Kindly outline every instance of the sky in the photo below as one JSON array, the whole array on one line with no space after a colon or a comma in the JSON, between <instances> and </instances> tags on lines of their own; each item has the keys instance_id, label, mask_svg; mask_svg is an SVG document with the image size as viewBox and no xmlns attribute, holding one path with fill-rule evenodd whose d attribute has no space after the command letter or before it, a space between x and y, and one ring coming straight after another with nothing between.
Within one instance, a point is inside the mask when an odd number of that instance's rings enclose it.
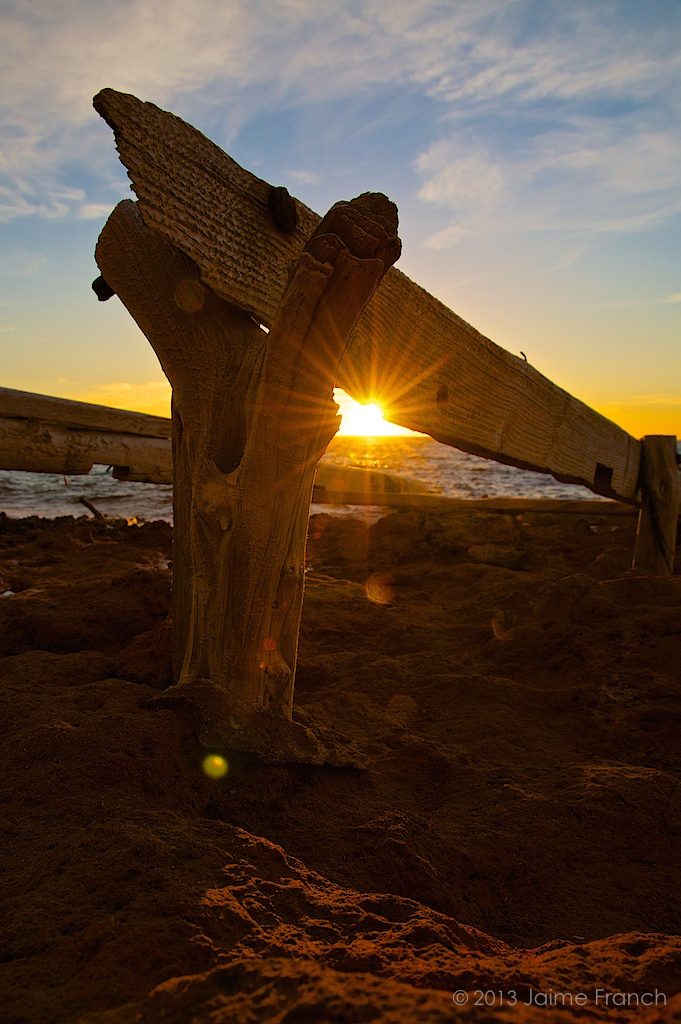
<instances>
[{"instance_id":1,"label":"sky","mask_svg":"<svg viewBox=\"0 0 681 1024\"><path fill-rule=\"evenodd\" d=\"M187 119L256 175L288 189L321 215L334 202L368 190L383 191L398 204L403 253L397 266L487 336L513 353L523 353L541 372L636 435L681 432L681 0L339 0L3 0L0 17L3 51L0 88L0 386L166 414L169 389L149 344L116 298L101 305L91 292L96 238L114 204L132 194L110 130L92 109L92 95L106 86L133 93Z\"/></svg>"}]
</instances>

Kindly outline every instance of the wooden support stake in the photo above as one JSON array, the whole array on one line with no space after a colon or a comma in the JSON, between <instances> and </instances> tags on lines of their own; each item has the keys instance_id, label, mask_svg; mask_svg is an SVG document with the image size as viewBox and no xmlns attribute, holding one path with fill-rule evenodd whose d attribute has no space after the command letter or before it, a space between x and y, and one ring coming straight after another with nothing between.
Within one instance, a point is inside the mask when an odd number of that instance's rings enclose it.
<instances>
[{"instance_id":1,"label":"wooden support stake","mask_svg":"<svg viewBox=\"0 0 681 1024\"><path fill-rule=\"evenodd\" d=\"M308 732L290 721L304 576L304 551L315 468L340 423L332 393L336 371L356 320L400 250L394 205L381 195L367 195L331 208L295 264L269 336L249 317L218 298L200 282L193 261L143 225L135 204L125 201L116 208L99 238L96 255L100 270L146 334L173 388L174 517L173 606L175 686L170 698L186 701L200 710L203 740L225 742L275 757L322 760L326 753Z\"/></svg>"},{"instance_id":2,"label":"wooden support stake","mask_svg":"<svg viewBox=\"0 0 681 1024\"><path fill-rule=\"evenodd\" d=\"M642 502L639 517L633 567L662 576L673 575L680 496L679 469L677 463L676 437L651 435L642 438L642 459L641 480Z\"/></svg>"}]
</instances>

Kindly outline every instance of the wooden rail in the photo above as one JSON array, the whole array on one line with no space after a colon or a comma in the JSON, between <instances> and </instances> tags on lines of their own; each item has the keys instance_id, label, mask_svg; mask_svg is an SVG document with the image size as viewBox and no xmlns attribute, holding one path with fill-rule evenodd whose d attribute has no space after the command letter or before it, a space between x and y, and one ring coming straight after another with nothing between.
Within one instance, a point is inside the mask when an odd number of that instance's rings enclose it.
<instances>
[{"instance_id":1,"label":"wooden rail","mask_svg":"<svg viewBox=\"0 0 681 1024\"><path fill-rule=\"evenodd\" d=\"M73 475L89 473L94 464L111 465L115 479L150 483L173 484L171 419L0 387L0 469ZM340 466L326 461L318 466L312 501L321 504L398 504L442 501L419 481L374 470Z\"/></svg>"},{"instance_id":2,"label":"wooden rail","mask_svg":"<svg viewBox=\"0 0 681 1024\"><path fill-rule=\"evenodd\" d=\"M0 468L13 470L73 474L87 474L95 464L114 465L114 476L156 483L172 483L172 458L169 419L3 388L0 388Z\"/></svg>"}]
</instances>

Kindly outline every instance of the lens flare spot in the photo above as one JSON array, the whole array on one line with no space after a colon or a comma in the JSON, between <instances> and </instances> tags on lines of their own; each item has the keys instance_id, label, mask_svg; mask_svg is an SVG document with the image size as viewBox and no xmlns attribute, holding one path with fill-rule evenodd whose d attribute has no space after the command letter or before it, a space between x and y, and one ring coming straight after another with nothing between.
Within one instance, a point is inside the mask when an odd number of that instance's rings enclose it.
<instances>
[{"instance_id":1,"label":"lens flare spot","mask_svg":"<svg viewBox=\"0 0 681 1024\"><path fill-rule=\"evenodd\" d=\"M388 718L395 724L405 726L414 720L418 714L418 705L408 694L396 694L391 697L386 707L386 713Z\"/></svg>"},{"instance_id":2,"label":"lens flare spot","mask_svg":"<svg viewBox=\"0 0 681 1024\"><path fill-rule=\"evenodd\" d=\"M204 757L202 764L202 769L205 775L213 779L218 779L223 778L227 774L229 767L226 758L218 754L211 754Z\"/></svg>"},{"instance_id":3,"label":"lens flare spot","mask_svg":"<svg viewBox=\"0 0 681 1024\"><path fill-rule=\"evenodd\" d=\"M267 652L272 652L276 650L277 646L276 641L273 639L268 637L263 640L263 649Z\"/></svg>"},{"instance_id":4,"label":"lens flare spot","mask_svg":"<svg viewBox=\"0 0 681 1024\"><path fill-rule=\"evenodd\" d=\"M174 298L178 307L185 312L190 313L194 313L200 311L205 303L206 291L205 287L197 279L184 279L178 283L174 290Z\"/></svg>"},{"instance_id":5,"label":"lens flare spot","mask_svg":"<svg viewBox=\"0 0 681 1024\"><path fill-rule=\"evenodd\" d=\"M511 625L508 614L506 612L496 609L491 621L491 626L494 637L500 641L509 641L513 636L513 629L509 628Z\"/></svg>"},{"instance_id":6,"label":"lens flare spot","mask_svg":"<svg viewBox=\"0 0 681 1024\"><path fill-rule=\"evenodd\" d=\"M386 574L373 574L366 582L364 586L367 598L374 603L385 605L390 604L394 598L395 594L392 577Z\"/></svg>"}]
</instances>

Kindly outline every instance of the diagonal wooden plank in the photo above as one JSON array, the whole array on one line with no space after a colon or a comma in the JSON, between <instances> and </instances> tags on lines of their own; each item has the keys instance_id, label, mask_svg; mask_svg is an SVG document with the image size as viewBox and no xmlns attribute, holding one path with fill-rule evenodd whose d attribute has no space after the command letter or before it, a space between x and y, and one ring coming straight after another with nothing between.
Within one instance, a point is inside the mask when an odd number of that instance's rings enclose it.
<instances>
[{"instance_id":1,"label":"diagonal wooden plank","mask_svg":"<svg viewBox=\"0 0 681 1024\"><path fill-rule=\"evenodd\" d=\"M497 346L396 269L390 271L357 324L338 372L337 383L358 400L378 399L388 418L457 448L515 466L552 474L559 480L585 484L597 493L637 502L641 444L622 429L564 391L523 360ZM145 223L193 258L206 285L269 327L283 295L290 269L320 218L296 199L292 201L295 224L290 231L277 228L272 217L273 187L245 170L197 130L179 118L133 96L106 89L95 97L94 106L113 129L120 157L128 170Z\"/></svg>"}]
</instances>

